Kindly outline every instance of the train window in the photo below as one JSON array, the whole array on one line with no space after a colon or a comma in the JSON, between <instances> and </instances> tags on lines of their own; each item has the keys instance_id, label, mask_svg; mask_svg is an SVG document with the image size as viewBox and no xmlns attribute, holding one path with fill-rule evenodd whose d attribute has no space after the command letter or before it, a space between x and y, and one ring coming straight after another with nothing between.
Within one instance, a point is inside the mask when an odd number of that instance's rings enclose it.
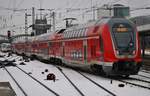
<instances>
[{"instance_id":1,"label":"train window","mask_svg":"<svg viewBox=\"0 0 150 96\"><path fill-rule=\"evenodd\" d=\"M78 30L75 30L75 37L78 37Z\"/></svg>"},{"instance_id":2,"label":"train window","mask_svg":"<svg viewBox=\"0 0 150 96\"><path fill-rule=\"evenodd\" d=\"M65 37L66 39L67 37L67 32L69 31L66 31L64 35Z\"/></svg>"},{"instance_id":3,"label":"train window","mask_svg":"<svg viewBox=\"0 0 150 96\"><path fill-rule=\"evenodd\" d=\"M71 31L68 31L68 38L70 38L70 35Z\"/></svg>"},{"instance_id":4,"label":"train window","mask_svg":"<svg viewBox=\"0 0 150 96\"><path fill-rule=\"evenodd\" d=\"M76 31L75 29L73 32L73 37L75 37Z\"/></svg>"},{"instance_id":5,"label":"train window","mask_svg":"<svg viewBox=\"0 0 150 96\"><path fill-rule=\"evenodd\" d=\"M81 28L80 33L80 37L82 37L83 28L82 30Z\"/></svg>"},{"instance_id":6,"label":"train window","mask_svg":"<svg viewBox=\"0 0 150 96\"><path fill-rule=\"evenodd\" d=\"M78 29L77 32L77 37L80 37L80 29Z\"/></svg>"},{"instance_id":7,"label":"train window","mask_svg":"<svg viewBox=\"0 0 150 96\"><path fill-rule=\"evenodd\" d=\"M85 33L86 29L84 27L83 31L82 35L83 34L84 37L85 35Z\"/></svg>"},{"instance_id":8,"label":"train window","mask_svg":"<svg viewBox=\"0 0 150 96\"><path fill-rule=\"evenodd\" d=\"M84 36L86 36L86 33L88 29L86 28L85 27Z\"/></svg>"},{"instance_id":9,"label":"train window","mask_svg":"<svg viewBox=\"0 0 150 96\"><path fill-rule=\"evenodd\" d=\"M74 37L74 33L76 32L72 31L71 37Z\"/></svg>"},{"instance_id":10,"label":"train window","mask_svg":"<svg viewBox=\"0 0 150 96\"><path fill-rule=\"evenodd\" d=\"M77 37L77 32L79 31L75 30L74 33L74 37Z\"/></svg>"},{"instance_id":11,"label":"train window","mask_svg":"<svg viewBox=\"0 0 150 96\"><path fill-rule=\"evenodd\" d=\"M82 32L82 36L83 38L84 34L85 29L83 27Z\"/></svg>"},{"instance_id":12,"label":"train window","mask_svg":"<svg viewBox=\"0 0 150 96\"><path fill-rule=\"evenodd\" d=\"M135 49L135 35L136 35L134 31L134 30L130 24L126 23L115 23L112 28L113 28L113 31L112 31L115 44L116 48L116 49L120 50L127 51L129 50L129 46L131 51L132 50ZM129 45L131 44L132 46Z\"/></svg>"},{"instance_id":13,"label":"train window","mask_svg":"<svg viewBox=\"0 0 150 96\"><path fill-rule=\"evenodd\" d=\"M66 32L64 32L63 37L66 38Z\"/></svg>"},{"instance_id":14,"label":"train window","mask_svg":"<svg viewBox=\"0 0 150 96\"><path fill-rule=\"evenodd\" d=\"M50 48L52 46L52 42L49 42L48 45Z\"/></svg>"},{"instance_id":15,"label":"train window","mask_svg":"<svg viewBox=\"0 0 150 96\"><path fill-rule=\"evenodd\" d=\"M82 37L83 29L81 29L80 33L80 37Z\"/></svg>"},{"instance_id":16,"label":"train window","mask_svg":"<svg viewBox=\"0 0 150 96\"><path fill-rule=\"evenodd\" d=\"M75 30L72 30L71 38L72 37L74 37Z\"/></svg>"},{"instance_id":17,"label":"train window","mask_svg":"<svg viewBox=\"0 0 150 96\"><path fill-rule=\"evenodd\" d=\"M75 30L73 30L72 35L72 37L75 37Z\"/></svg>"},{"instance_id":18,"label":"train window","mask_svg":"<svg viewBox=\"0 0 150 96\"><path fill-rule=\"evenodd\" d=\"M69 31L69 38L73 37L72 36L72 31Z\"/></svg>"},{"instance_id":19,"label":"train window","mask_svg":"<svg viewBox=\"0 0 150 96\"><path fill-rule=\"evenodd\" d=\"M68 31L67 34L67 38L69 38L70 31Z\"/></svg>"},{"instance_id":20,"label":"train window","mask_svg":"<svg viewBox=\"0 0 150 96\"><path fill-rule=\"evenodd\" d=\"M77 37L76 36L77 31L75 29L73 32L73 37Z\"/></svg>"},{"instance_id":21,"label":"train window","mask_svg":"<svg viewBox=\"0 0 150 96\"><path fill-rule=\"evenodd\" d=\"M69 31L67 31L66 36L67 39L69 36Z\"/></svg>"}]
</instances>

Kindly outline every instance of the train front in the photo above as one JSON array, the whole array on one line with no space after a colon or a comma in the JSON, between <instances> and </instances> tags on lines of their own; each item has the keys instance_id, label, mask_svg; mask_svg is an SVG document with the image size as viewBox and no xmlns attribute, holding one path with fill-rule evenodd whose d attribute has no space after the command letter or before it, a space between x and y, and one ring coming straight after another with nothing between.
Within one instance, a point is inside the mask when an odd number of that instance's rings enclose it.
<instances>
[{"instance_id":1,"label":"train front","mask_svg":"<svg viewBox=\"0 0 150 96\"><path fill-rule=\"evenodd\" d=\"M104 58L103 59L105 63L104 62L103 70L108 74L123 75L127 76L135 74L137 74L140 68L141 64L141 54L139 40L138 33L136 29L135 25L128 20L123 18L111 18L107 23L102 34L104 46L104 55L103 53Z\"/></svg>"}]
</instances>

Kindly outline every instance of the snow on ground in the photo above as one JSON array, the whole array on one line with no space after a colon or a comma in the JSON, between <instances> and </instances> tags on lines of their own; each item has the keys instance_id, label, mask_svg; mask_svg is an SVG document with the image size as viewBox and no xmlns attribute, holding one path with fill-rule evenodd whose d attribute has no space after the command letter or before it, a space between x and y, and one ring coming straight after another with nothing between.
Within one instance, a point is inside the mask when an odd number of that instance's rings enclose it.
<instances>
[{"instance_id":1,"label":"snow on ground","mask_svg":"<svg viewBox=\"0 0 150 96\"><path fill-rule=\"evenodd\" d=\"M39 80L47 86L62 96L80 96L80 95L77 91L68 81L63 75L54 65L46 64L36 60L28 62L24 62L27 64L25 65L18 65L23 61L18 61L22 58L13 54L13 57L7 57L6 55L5 59L13 60L14 59L16 60L16 64L19 64L17 65L28 73L30 72L32 76ZM84 73L84 75L85 75L101 85L118 96L134 96L132 95L139 96L150 96L150 90L142 88L127 84L127 85L121 82L114 80L113 80L111 85L110 81L112 81L110 79L99 76L91 75L93 74ZM86 96L111 96L111 95L102 89L98 87L89 81L81 75L75 71L71 69L66 68L62 68L63 71L71 80L84 94ZM18 75L21 74L21 70L20 72L16 70L15 69L14 67L10 67L8 68L15 77L20 82L27 92L30 93L29 96L48 96L43 94L47 94L44 90L43 92L44 89L41 90L39 85L37 83L37 85L32 84L33 82L28 80L27 77ZM14 89L17 95L18 96L23 96L20 94L22 94L18 87L16 85L11 79L3 68L1 68L0 71L0 81L9 81ZM46 80L46 76L50 73L54 73L56 75L56 79L58 79L54 82L55 81ZM150 77L150 74L141 72L138 73L149 77ZM122 87L118 87L119 84L123 84L126 86ZM43 95L38 94L34 93L40 91ZM45 72L45 69L48 69L48 72ZM2 58L0 58L0 60L5 60ZM24 82L26 82L27 80L28 84ZM53 95L51 94L48 95L51 96ZM18 78L18 76L20 77L22 78ZM44 72L44 74L41 73Z\"/></svg>"},{"instance_id":2,"label":"snow on ground","mask_svg":"<svg viewBox=\"0 0 150 96\"><path fill-rule=\"evenodd\" d=\"M32 61L27 64L29 65L20 65L19 67L26 71L26 72L30 72L32 73L31 75L35 77L46 85L51 88L59 94L61 94L61 96L80 96L78 92L76 92L76 90L72 87L74 86L71 86L65 78L59 71L58 69L57 69L53 66L42 63L38 61ZM56 76L56 80L55 82L53 81L46 80L46 78L48 74L49 73L54 73ZM48 69L49 71L50 72L45 72L45 69ZM41 73L44 72L44 74Z\"/></svg>"},{"instance_id":3,"label":"snow on ground","mask_svg":"<svg viewBox=\"0 0 150 96\"><path fill-rule=\"evenodd\" d=\"M114 92L114 93L118 95L116 96L134 96L132 95L139 96L150 96L150 90L136 87L137 86L127 85L121 82L114 80L113 80L111 85L111 80L109 79L98 76L96 76L89 74L85 73L88 77L100 84L101 85L106 87L104 88L106 88L112 92ZM124 84L126 86L123 87L119 87L118 85L120 84Z\"/></svg>"}]
</instances>

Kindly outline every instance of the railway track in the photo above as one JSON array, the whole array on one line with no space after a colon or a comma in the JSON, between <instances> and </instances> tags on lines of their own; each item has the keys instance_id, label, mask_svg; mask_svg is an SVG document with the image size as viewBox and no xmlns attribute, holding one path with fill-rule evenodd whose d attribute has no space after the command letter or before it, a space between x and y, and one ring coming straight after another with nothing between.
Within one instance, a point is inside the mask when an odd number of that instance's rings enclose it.
<instances>
[{"instance_id":1,"label":"railway track","mask_svg":"<svg viewBox=\"0 0 150 96\"><path fill-rule=\"evenodd\" d=\"M4 68L9 75L19 88L24 95L24 96L28 96L24 89L23 89L17 81L11 74L7 69L7 68L4 67Z\"/></svg>"},{"instance_id":2,"label":"railway track","mask_svg":"<svg viewBox=\"0 0 150 96\"><path fill-rule=\"evenodd\" d=\"M134 83L124 80L121 79L119 80L116 81L122 82L128 84L129 84L143 88L150 89L148 86L146 86L149 84L150 84L150 82L148 81L135 78L129 78L133 80L132 81L134 80L135 82L139 81L138 82L146 83L148 84L146 85L143 85ZM75 85L77 84L74 84L70 78L64 73L66 72L63 72L63 67L61 66L51 65L54 66L64 75L64 76L70 83L78 92L78 94L79 92L81 96L87 96L83 93L85 92L81 92L83 91L79 89L81 88L77 88L79 87ZM118 96L114 93L112 92L114 91L110 92L112 91L108 91L110 90L104 87L98 83L97 83L93 80L87 77L86 75L82 74L83 73L76 70L73 71L75 71L84 77L97 86L102 89L109 93L111 96Z\"/></svg>"},{"instance_id":3,"label":"railway track","mask_svg":"<svg viewBox=\"0 0 150 96\"><path fill-rule=\"evenodd\" d=\"M46 93L44 94L48 94L45 96L49 96L50 95L51 96L53 94L55 96L60 96L60 95L48 87L38 80L32 76L30 75L22 69L20 67L16 66L15 69L13 67L13 70L17 71L15 70L21 70L19 71L26 75L26 77L21 77L27 79L27 80L29 83L33 82L35 82L31 84L33 84L32 87L33 85L36 90L36 87L34 86L42 86L38 88L42 88L40 90L44 91ZM9 69L5 67L4 68L7 72L17 85L20 89L24 95L25 96L32 96L29 92L29 95L27 91L26 93L26 90L23 89L27 89L22 87L24 86L21 86L21 82L20 84L21 80L20 81L19 83L17 79L19 79L13 75L15 74L11 74L14 72L12 70L11 71L9 67ZM30 81L32 82L29 82Z\"/></svg>"},{"instance_id":4,"label":"railway track","mask_svg":"<svg viewBox=\"0 0 150 96\"><path fill-rule=\"evenodd\" d=\"M81 90L70 80L72 79L68 79L70 78L63 72L61 68L56 66L57 69L58 67L58 69L64 76L70 83L79 93L81 96L85 96L83 92L81 92Z\"/></svg>"},{"instance_id":5,"label":"railway track","mask_svg":"<svg viewBox=\"0 0 150 96\"><path fill-rule=\"evenodd\" d=\"M99 84L93 80L89 78L85 75L78 71L78 73L82 75L82 76L86 78L90 81L96 85L100 88L111 94L113 96L118 96L116 95L112 92L110 91L106 88Z\"/></svg>"},{"instance_id":6,"label":"railway track","mask_svg":"<svg viewBox=\"0 0 150 96\"><path fill-rule=\"evenodd\" d=\"M129 77L128 79L131 79L138 80L138 81L150 83L150 77L143 75L137 74L139 75L134 75Z\"/></svg>"},{"instance_id":7,"label":"railway track","mask_svg":"<svg viewBox=\"0 0 150 96\"><path fill-rule=\"evenodd\" d=\"M145 70L150 71L150 62L149 58L144 58L143 60L143 64L142 69Z\"/></svg>"},{"instance_id":8,"label":"railway track","mask_svg":"<svg viewBox=\"0 0 150 96\"><path fill-rule=\"evenodd\" d=\"M16 66L16 67L22 71L24 73L30 77L37 82L42 86L51 92L56 96L60 96L60 95L45 85L37 79L30 75L22 69L20 67Z\"/></svg>"},{"instance_id":9,"label":"railway track","mask_svg":"<svg viewBox=\"0 0 150 96\"><path fill-rule=\"evenodd\" d=\"M114 79L124 83L132 85L143 88L148 89L150 90L150 82L148 81L143 80L135 78L130 78L126 79Z\"/></svg>"},{"instance_id":10,"label":"railway track","mask_svg":"<svg viewBox=\"0 0 150 96\"><path fill-rule=\"evenodd\" d=\"M97 86L101 89L105 91L111 95L112 96L118 96L116 94L108 90L108 89L97 83L93 80L89 78L80 72L76 70L72 70L74 71L82 76L92 83ZM63 72L63 70L61 66L57 67L59 66L55 66L66 78L72 85L72 87L73 85L75 89L79 92L81 96L86 96L75 84L70 80L72 79L68 79L70 78ZM61 68L60 69L60 67L61 67Z\"/></svg>"},{"instance_id":11,"label":"railway track","mask_svg":"<svg viewBox=\"0 0 150 96\"><path fill-rule=\"evenodd\" d=\"M93 75L89 75L83 72L76 70L69 69L65 67L56 65L45 65L51 67L51 66L55 66L51 69L55 69L55 72L58 71L57 73L61 73L62 77L61 78L65 78L62 80L68 83L67 84L71 86L72 90L75 90L73 91L79 95L76 96L89 96L89 94L87 93L92 93L96 92L94 88L94 91L92 90L93 88L91 86L97 86L96 90L103 90L102 95L104 91L105 93L106 94L102 96L109 96L121 96L120 91L123 91L122 88L115 90L117 89L113 89L114 85L118 84L117 85L117 87L120 83L121 82L128 84L126 86L124 83L124 85L132 90L132 89L140 87L142 91L143 90L149 91L150 88L147 85L150 84L148 75L140 74L144 72L142 72L136 77L131 77L127 79L123 79L113 80L113 84L110 84L111 79L109 78L104 78L100 76ZM21 67L20 65L16 67L19 70L23 72L24 72L24 74L32 76L29 78L35 78L33 76L35 75L31 75L27 72L28 70L24 70L24 68L26 69L27 66L26 65L30 65L31 64L27 64L24 66ZM85 82L87 82L89 83L87 87L90 87L91 90L87 90L88 88L86 90L86 84ZM72 74L67 72L70 72L65 69L75 71L71 73L73 74L71 75L69 74ZM59 91L56 96L60 96L63 94ZM81 89L84 87L80 87L83 85L81 84L85 85L85 89ZM134 88L129 85L139 86ZM38 65L38 69L39 67L40 66L44 66L41 64ZM78 79L78 82L77 82L73 79ZM32 95L28 95L28 94L24 96L34 96ZM138 79L137 81L138 77L142 77L139 80ZM76 77L77 75L77 78L71 78L75 76ZM81 80L79 79L83 79L84 76L84 80L79 81ZM46 85L49 83L43 83ZM98 94L97 96L101 96L101 93L100 95ZM92 92L85 92L87 91L91 91ZM51 72L54 72L51 70L50 68ZM122 96L126 96L128 95L124 95ZM61 80L59 77L60 81L62 81ZM107 86L104 85L108 84L107 85ZM51 87L52 89L54 88L52 87ZM149 73L144 73L147 74ZM105 84L102 83L104 82ZM134 83L136 84L131 84ZM141 83L143 84L138 84ZM83 82L81 81L85 81ZM145 79L146 78L148 79ZM145 85L146 84L146 87ZM109 86L111 87L108 87ZM26 93L26 90L25 91Z\"/></svg>"},{"instance_id":12,"label":"railway track","mask_svg":"<svg viewBox=\"0 0 150 96\"><path fill-rule=\"evenodd\" d=\"M146 73L150 74L150 71L142 70L140 71Z\"/></svg>"},{"instance_id":13,"label":"railway track","mask_svg":"<svg viewBox=\"0 0 150 96\"><path fill-rule=\"evenodd\" d=\"M118 80L115 79L111 81L111 77L109 80L109 78L105 78L105 77L103 78L107 80L105 81L110 83L106 83L111 85L110 82L116 82L118 82L116 81L126 83L128 87L129 84L132 85L142 88L148 89L149 91L150 87L149 86L150 82L147 80L140 79L134 78L130 78L132 77L128 78L127 82L122 76L122 79L116 79ZM94 78L93 80L93 76L95 76L95 75L91 76L87 75L84 75L87 73L83 74L85 72L79 72L81 71L73 70L75 71L84 77L97 86L102 89L109 93L111 96L119 96L121 95L117 93L119 92L113 92L115 91L111 88L107 88L109 87L103 86L106 84L102 84L100 83L101 81L100 80L96 80L96 82ZM136 81L141 82L138 84L132 82L129 82L130 79L134 80L134 82L138 82ZM148 85L141 85L140 83L145 83ZM101 76L97 76L97 74L96 77L101 78ZM122 84L118 84L118 86L120 85ZM97 82L99 81L100 81L100 82Z\"/></svg>"},{"instance_id":14,"label":"railway track","mask_svg":"<svg viewBox=\"0 0 150 96\"><path fill-rule=\"evenodd\" d=\"M142 75L138 75L138 76L143 77L149 79L150 79L150 77Z\"/></svg>"}]
</instances>

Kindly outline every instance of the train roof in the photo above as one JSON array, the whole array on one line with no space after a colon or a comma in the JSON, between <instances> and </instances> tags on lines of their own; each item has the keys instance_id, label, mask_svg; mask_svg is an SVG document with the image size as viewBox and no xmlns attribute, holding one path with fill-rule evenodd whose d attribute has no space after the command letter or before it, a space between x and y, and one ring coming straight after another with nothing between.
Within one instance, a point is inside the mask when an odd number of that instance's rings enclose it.
<instances>
[{"instance_id":1,"label":"train roof","mask_svg":"<svg viewBox=\"0 0 150 96\"><path fill-rule=\"evenodd\" d=\"M66 31L74 30L83 28L87 28L91 26L94 26L98 24L103 22L103 23L108 21L112 18L110 17L102 17L102 18L95 20L90 20L86 23L84 24L78 24L74 26L67 28Z\"/></svg>"},{"instance_id":2,"label":"train roof","mask_svg":"<svg viewBox=\"0 0 150 96\"><path fill-rule=\"evenodd\" d=\"M50 40L53 33L54 35L54 32L53 32L48 33L42 34L38 36L33 36L35 37L31 40L35 41L38 40L39 41L43 41Z\"/></svg>"},{"instance_id":3,"label":"train roof","mask_svg":"<svg viewBox=\"0 0 150 96\"><path fill-rule=\"evenodd\" d=\"M28 40L28 42L37 41L43 41L52 40L56 39L56 40L61 38L64 39L70 38L83 37L87 36L87 30L91 27L98 25L103 24L110 22L112 22L116 20L124 20L124 18L108 17L104 17L97 20L87 22L89 23L81 24L79 26L79 24L75 26L70 27L66 29L61 29L54 32L47 33L32 37L31 36ZM23 39L21 40L17 41L14 43L18 42L16 43L21 42L25 42L25 39Z\"/></svg>"}]
</instances>

